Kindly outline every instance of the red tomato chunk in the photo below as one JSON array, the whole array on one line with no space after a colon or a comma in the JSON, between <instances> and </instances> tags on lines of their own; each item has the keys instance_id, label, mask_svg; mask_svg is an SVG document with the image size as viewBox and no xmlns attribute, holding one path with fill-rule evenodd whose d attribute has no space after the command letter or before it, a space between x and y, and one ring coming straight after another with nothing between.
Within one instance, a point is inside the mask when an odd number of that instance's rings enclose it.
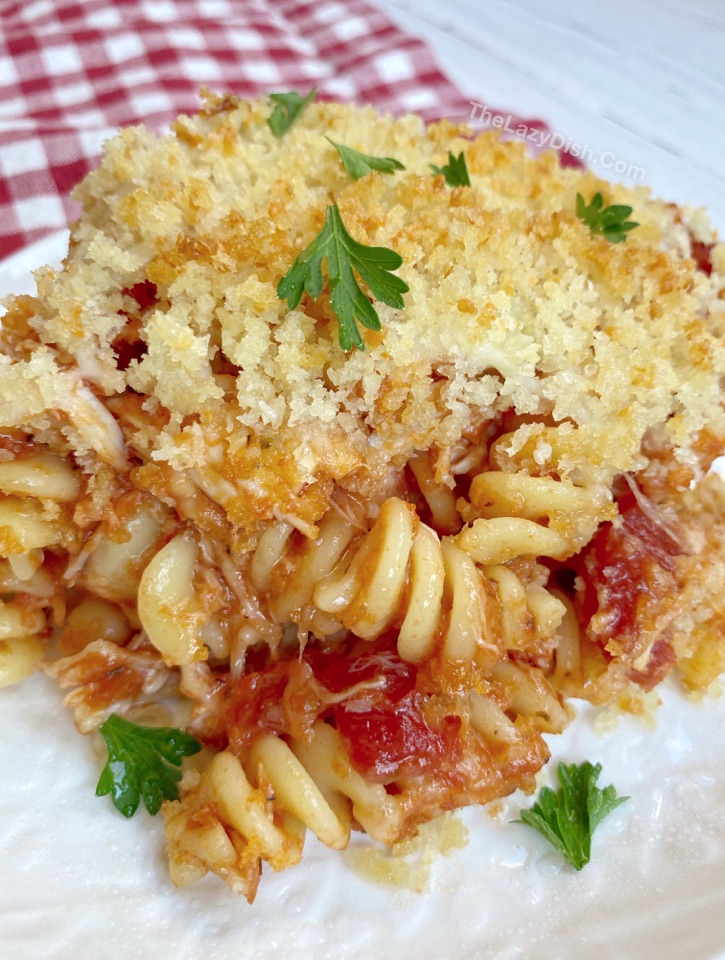
<instances>
[{"instance_id":1,"label":"red tomato chunk","mask_svg":"<svg viewBox=\"0 0 725 960\"><path fill-rule=\"evenodd\" d=\"M579 613L582 627L590 641L596 644L607 658L618 656L634 660L651 644L649 662L644 670L632 670L630 678L648 690L669 672L674 661L674 654L666 635L658 632L658 621L677 593L676 561L684 549L657 520L656 507L646 513L628 486L617 498L622 525L604 524L589 545L576 560L574 568L585 580L585 596Z\"/></svg>"},{"instance_id":2,"label":"red tomato chunk","mask_svg":"<svg viewBox=\"0 0 725 960\"><path fill-rule=\"evenodd\" d=\"M460 717L448 716L432 723L425 715L426 696L415 690L418 669L399 658L393 650L377 648L354 657L307 648L301 660L286 660L251 674L230 685L225 714L232 748L242 754L256 738L266 733L301 735L317 718L332 719L347 749L350 760L357 771L371 781L380 782L419 777L458 752Z\"/></svg>"}]
</instances>

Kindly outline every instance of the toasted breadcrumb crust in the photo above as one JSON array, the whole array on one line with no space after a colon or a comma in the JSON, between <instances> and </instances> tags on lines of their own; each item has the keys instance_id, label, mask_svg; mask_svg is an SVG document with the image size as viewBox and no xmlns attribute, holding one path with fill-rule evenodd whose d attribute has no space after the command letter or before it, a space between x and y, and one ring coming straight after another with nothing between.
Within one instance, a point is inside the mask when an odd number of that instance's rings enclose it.
<instances>
[{"instance_id":1,"label":"toasted breadcrumb crust","mask_svg":"<svg viewBox=\"0 0 725 960\"><path fill-rule=\"evenodd\" d=\"M427 127L415 116L382 117L373 108L315 102L280 140L267 125L270 103L207 95L200 115L179 118L165 137L131 126L106 144L101 165L75 190L85 212L73 228L63 269L38 271L38 296L10 299L2 330L0 372L3 382L2 425L64 442L80 460L98 458L158 495L186 477L220 508L243 542L273 517L293 517L298 525L313 524L326 511L333 483L367 495L420 449L449 449L478 426L512 410L520 417L507 449L512 458L530 449L538 470L610 484L614 475L643 468L642 440L654 436L697 476L700 462L694 445L703 434L719 443L725 435L721 385L725 369L725 246L712 246L710 275L693 260L693 244L715 243L704 217L652 199L647 189L610 185L589 172L562 168L553 151L531 158L522 146L444 122ZM360 242L391 247L404 258L399 274L411 288L402 311L377 303L382 332L363 331L366 351L345 353L338 344L337 323L325 295L291 310L276 295L277 282L323 226L326 207L336 201L348 231ZM577 191L588 200L599 190L607 203L631 204L640 226L620 245L594 235L574 214ZM390 177L375 172L353 183L326 136L363 152L396 157L407 169ZM473 186L452 189L428 167L464 150Z\"/></svg>"}]
</instances>

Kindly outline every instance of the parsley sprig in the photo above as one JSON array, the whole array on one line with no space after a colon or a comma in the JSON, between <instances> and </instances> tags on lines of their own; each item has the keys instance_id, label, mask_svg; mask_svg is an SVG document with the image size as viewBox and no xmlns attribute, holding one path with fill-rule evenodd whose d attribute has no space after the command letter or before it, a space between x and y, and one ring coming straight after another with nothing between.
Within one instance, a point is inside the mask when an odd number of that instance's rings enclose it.
<instances>
[{"instance_id":1,"label":"parsley sprig","mask_svg":"<svg viewBox=\"0 0 725 960\"><path fill-rule=\"evenodd\" d=\"M603 198L601 193L597 192L587 206L582 194L576 193L576 216L588 226L592 234L599 235L614 243L626 241L628 232L638 227L639 223L627 220L633 211L633 207L617 204L603 207Z\"/></svg>"},{"instance_id":2,"label":"parsley sprig","mask_svg":"<svg viewBox=\"0 0 725 960\"><path fill-rule=\"evenodd\" d=\"M615 787L610 785L601 790L595 785L602 769L601 764L593 765L587 761L580 765L559 763L557 774L561 786L556 792L547 786L542 789L538 801L528 810L522 811L520 821L532 827L542 834L578 871L590 861L592 836L595 829L608 814L629 798L617 796Z\"/></svg>"},{"instance_id":3,"label":"parsley sprig","mask_svg":"<svg viewBox=\"0 0 725 960\"><path fill-rule=\"evenodd\" d=\"M402 256L385 247L368 246L354 240L346 230L337 205L333 204L327 207L324 227L311 244L298 255L289 271L280 280L277 287L277 297L287 301L290 310L297 307L305 290L314 299L320 296L324 285L322 269L323 261L327 263L327 277L331 294L331 305L339 325L339 344L346 352L354 347L364 351L364 345L356 321L369 329L381 330L378 314L356 279L355 272L364 280L374 297L392 307L399 309L404 307L403 294L409 290L408 284L391 272L402 266Z\"/></svg>"},{"instance_id":4,"label":"parsley sprig","mask_svg":"<svg viewBox=\"0 0 725 960\"><path fill-rule=\"evenodd\" d=\"M201 751L201 745L194 737L177 728L156 728L137 725L112 713L99 729L105 740L108 752L108 760L101 774L96 790L96 797L111 793L113 805L126 817L132 817L139 805L142 796L147 811L154 816L159 811L162 800L176 800L180 797L177 784L181 777L180 767L183 758Z\"/></svg>"},{"instance_id":5,"label":"parsley sprig","mask_svg":"<svg viewBox=\"0 0 725 960\"><path fill-rule=\"evenodd\" d=\"M338 151L345 169L351 178L356 181L373 171L389 174L393 173L397 170L405 170L404 164L392 157L379 157L365 154L354 149L334 141L330 137L325 137Z\"/></svg>"},{"instance_id":6,"label":"parsley sprig","mask_svg":"<svg viewBox=\"0 0 725 960\"><path fill-rule=\"evenodd\" d=\"M304 109L316 96L317 89L313 87L304 98L294 91L271 94L269 98L275 105L267 122L275 137L281 138L300 116Z\"/></svg>"},{"instance_id":7,"label":"parsley sprig","mask_svg":"<svg viewBox=\"0 0 725 960\"><path fill-rule=\"evenodd\" d=\"M435 175L442 174L445 178L446 185L453 187L460 186L471 186L470 179L463 150L457 158L453 153L449 151L448 156L448 163L441 167L431 164L430 167Z\"/></svg>"}]
</instances>

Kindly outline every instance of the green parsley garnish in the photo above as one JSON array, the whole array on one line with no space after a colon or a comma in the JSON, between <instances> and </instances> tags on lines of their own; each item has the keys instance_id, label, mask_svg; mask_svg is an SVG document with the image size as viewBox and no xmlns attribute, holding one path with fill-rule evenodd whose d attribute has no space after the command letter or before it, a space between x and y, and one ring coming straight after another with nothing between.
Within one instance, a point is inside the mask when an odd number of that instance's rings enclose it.
<instances>
[{"instance_id":1,"label":"green parsley garnish","mask_svg":"<svg viewBox=\"0 0 725 960\"><path fill-rule=\"evenodd\" d=\"M542 789L538 800L531 809L522 811L520 821L532 827L542 834L577 870L581 870L590 860L592 835L599 823L629 797L617 797L615 788L611 784L601 791L596 785L602 765L585 762L580 765L559 763L557 774L561 787L556 792L547 786Z\"/></svg>"},{"instance_id":2,"label":"green parsley garnish","mask_svg":"<svg viewBox=\"0 0 725 960\"><path fill-rule=\"evenodd\" d=\"M275 137L280 138L294 124L308 104L315 98L317 92L314 86L304 98L294 91L283 93L271 94L269 98L275 105L273 110L267 122Z\"/></svg>"},{"instance_id":3,"label":"green parsley garnish","mask_svg":"<svg viewBox=\"0 0 725 960\"><path fill-rule=\"evenodd\" d=\"M355 321L372 330L381 330L378 314L359 285L353 270L364 280L374 297L392 307L399 309L404 307L403 294L410 289L402 279L391 272L401 266L403 257L388 248L368 246L354 240L346 230L337 205L333 204L327 207L324 227L311 244L298 255L289 271L281 278L277 286L277 296L288 303L289 309L296 309L305 289L314 300L320 296L324 285L322 270L323 259L327 261L327 277L331 294L331 305L339 324L339 344L347 352L354 346L364 351L364 345Z\"/></svg>"},{"instance_id":4,"label":"green parsley garnish","mask_svg":"<svg viewBox=\"0 0 725 960\"><path fill-rule=\"evenodd\" d=\"M328 137L326 138L338 151L345 169L351 178L356 181L373 171L390 174L397 170L405 170L404 165L394 158L388 157L379 157L368 155L334 141Z\"/></svg>"},{"instance_id":5,"label":"green parsley garnish","mask_svg":"<svg viewBox=\"0 0 725 960\"><path fill-rule=\"evenodd\" d=\"M581 194L577 193L576 200L576 216L588 226L592 234L600 235L613 243L624 242L627 238L627 233L640 225L636 222L627 220L628 216L633 212L633 208L626 205L613 205L603 208L603 198L601 193L597 192L588 206Z\"/></svg>"},{"instance_id":6,"label":"green parsley garnish","mask_svg":"<svg viewBox=\"0 0 725 960\"><path fill-rule=\"evenodd\" d=\"M431 164L430 167L436 175L442 174L445 178L446 184L451 187L462 186L471 186L470 179L463 150L457 158L449 151L448 158L449 162L441 167Z\"/></svg>"},{"instance_id":7,"label":"green parsley garnish","mask_svg":"<svg viewBox=\"0 0 725 960\"><path fill-rule=\"evenodd\" d=\"M114 806L126 817L134 816L142 796L148 813L154 815L159 811L162 800L177 800L179 796L177 783L181 778L180 766L183 758L201 751L201 744L189 734L177 728L159 728L139 726L113 713L99 728L105 740L108 752L108 760L101 774L96 790L96 797L111 793Z\"/></svg>"}]
</instances>

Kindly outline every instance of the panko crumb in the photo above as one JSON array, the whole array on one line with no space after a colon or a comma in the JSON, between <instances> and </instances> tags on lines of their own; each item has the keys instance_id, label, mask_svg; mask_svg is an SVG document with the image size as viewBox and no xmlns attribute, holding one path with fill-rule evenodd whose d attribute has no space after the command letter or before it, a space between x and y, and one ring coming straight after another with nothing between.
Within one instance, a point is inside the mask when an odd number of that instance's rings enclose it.
<instances>
[{"instance_id":1,"label":"panko crumb","mask_svg":"<svg viewBox=\"0 0 725 960\"><path fill-rule=\"evenodd\" d=\"M498 821L503 821L509 812L509 804L503 800L497 800L486 805L485 809L488 816L492 819Z\"/></svg>"},{"instance_id":2,"label":"panko crumb","mask_svg":"<svg viewBox=\"0 0 725 960\"><path fill-rule=\"evenodd\" d=\"M604 736L616 730L624 716L628 715L637 717L649 731L656 731L657 721L657 711L662 702L656 690L646 691L632 683L617 699L616 702L598 712L593 724L595 732L600 736Z\"/></svg>"},{"instance_id":3,"label":"panko crumb","mask_svg":"<svg viewBox=\"0 0 725 960\"><path fill-rule=\"evenodd\" d=\"M376 883L399 887L422 893L428 889L432 866L442 856L449 856L454 850L464 848L468 842L468 829L454 813L448 812L420 826L416 835L393 845L389 850L379 846L365 845L351 845L345 852L344 856L352 868L361 876Z\"/></svg>"},{"instance_id":4,"label":"panko crumb","mask_svg":"<svg viewBox=\"0 0 725 960\"><path fill-rule=\"evenodd\" d=\"M449 449L477 426L512 412L520 418L509 446L521 450L531 435L536 469L609 483L616 474L642 468L641 441L658 430L680 461L697 470L692 444L699 431L725 437L720 385L725 372L725 259L722 246L711 247L709 274L696 263L696 243L715 240L701 213L654 200L645 188L609 184L592 173L562 167L554 151L528 157L523 146L443 121L426 128L418 117L380 115L371 107L315 102L280 140L268 127L269 102L207 95L200 114L180 117L165 137L131 126L105 145L102 163L74 191L84 212L72 229L69 253L60 272L39 271L37 296L10 299L0 346L0 369L5 387L3 426L28 431L41 439L61 433L69 449L126 470L118 424L131 451L139 451L144 462L132 481L159 495L167 469L185 478L219 506L241 538L282 514L313 525L327 507L324 485L338 484L368 497L417 450ZM344 353L328 300L305 297L295 311L277 297L277 283L323 226L326 207L334 201L357 241L392 248L404 258L398 273L410 288L402 311L377 303L383 332L363 331L366 351ZM576 193L592 197L599 190L607 203L631 204L640 226L620 245L594 235L575 215ZM374 173L352 182L326 136L363 152L395 156L406 168L393 176ZM451 152L465 152L472 186L452 189L429 171ZM579 441L569 455L536 433L544 421L554 425L557 439L575 430Z\"/></svg>"}]
</instances>

